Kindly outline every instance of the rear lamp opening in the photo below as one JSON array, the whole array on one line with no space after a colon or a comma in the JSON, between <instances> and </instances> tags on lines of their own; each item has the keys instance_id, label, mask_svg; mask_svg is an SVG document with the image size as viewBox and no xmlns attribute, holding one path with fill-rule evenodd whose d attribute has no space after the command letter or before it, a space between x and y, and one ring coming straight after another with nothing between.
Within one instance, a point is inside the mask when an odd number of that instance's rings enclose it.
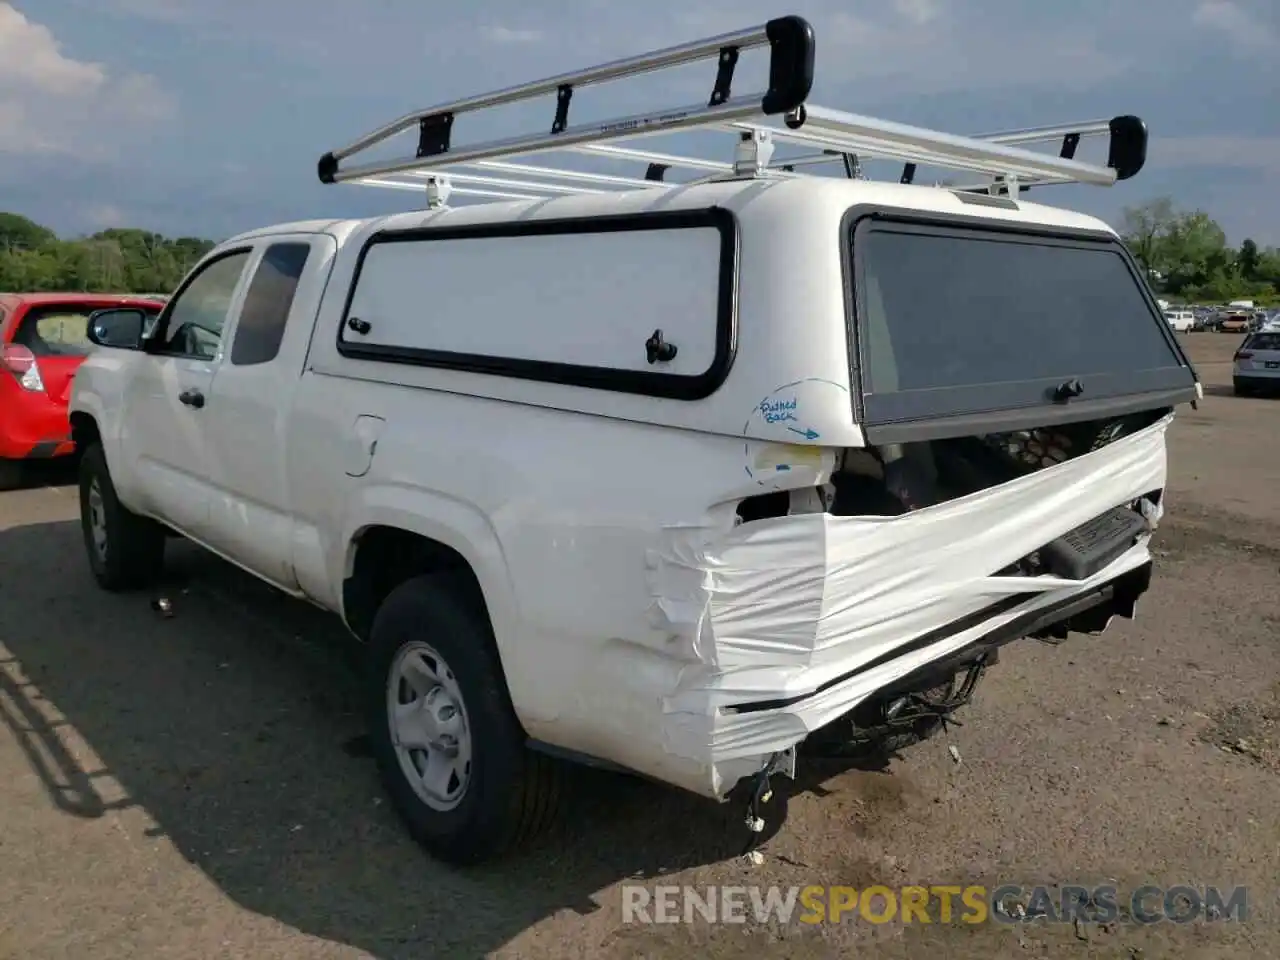
<instances>
[{"instance_id":1,"label":"rear lamp opening","mask_svg":"<svg viewBox=\"0 0 1280 960\"><path fill-rule=\"evenodd\" d=\"M33 392L41 392L45 389L36 358L30 349L22 345L7 344L0 353L0 363L16 378L23 389Z\"/></svg>"}]
</instances>

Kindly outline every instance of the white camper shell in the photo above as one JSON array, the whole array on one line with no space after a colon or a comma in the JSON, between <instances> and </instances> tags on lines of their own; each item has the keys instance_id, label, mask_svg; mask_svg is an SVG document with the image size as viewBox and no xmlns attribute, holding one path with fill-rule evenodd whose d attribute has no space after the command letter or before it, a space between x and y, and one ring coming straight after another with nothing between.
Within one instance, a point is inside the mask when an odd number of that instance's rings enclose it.
<instances>
[{"instance_id":1,"label":"white camper shell","mask_svg":"<svg viewBox=\"0 0 1280 960\"><path fill-rule=\"evenodd\" d=\"M813 31L794 18L413 115L321 160L321 178L418 191L427 209L368 220L285 224L229 239L195 268L143 339L125 310L100 313L72 401L89 563L104 587L134 586L157 571L167 530L191 538L287 592L339 613L369 651L371 737L389 790L414 835L441 857L464 862L499 853L549 806L550 754L619 767L716 799L743 785L755 822L772 773L794 770L797 747L837 750L925 734L967 697L1003 642L1102 632L1116 615L1130 617L1151 576L1150 537L1163 511L1167 430L1176 404L1197 399L1197 379L1130 255L1102 221L1022 200L1028 184L1113 182L1141 168L1147 133L1135 118L968 139L806 106L813 66ZM719 64L710 105L574 128L566 120L573 87L710 56ZM559 90L553 131L464 148L448 140L456 114ZM731 149L724 162L617 145L616 139L692 127L728 131ZM645 178L511 161L564 147L647 166ZM764 44L772 48L769 91L737 98L728 90L739 51ZM417 157L344 169L350 155L413 126L421 132ZM949 166L985 182L945 187L912 184L917 163ZM893 157L906 164L898 184L862 179L864 157ZM1081 135L1111 134L1107 165L1072 159ZM524 197L460 208L446 202L460 189ZM845 177L805 175L806 165L835 159ZM775 159L774 144L796 141L811 153ZM1058 156L1024 146L1062 140Z\"/></svg>"}]
</instances>

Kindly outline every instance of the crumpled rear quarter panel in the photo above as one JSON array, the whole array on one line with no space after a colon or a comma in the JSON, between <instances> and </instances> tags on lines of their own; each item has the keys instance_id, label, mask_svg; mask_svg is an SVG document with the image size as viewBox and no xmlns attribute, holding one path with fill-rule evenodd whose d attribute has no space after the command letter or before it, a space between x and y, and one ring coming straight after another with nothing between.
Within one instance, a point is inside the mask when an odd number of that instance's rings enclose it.
<instances>
[{"instance_id":1,"label":"crumpled rear quarter panel","mask_svg":"<svg viewBox=\"0 0 1280 960\"><path fill-rule=\"evenodd\" d=\"M1172 416L1099 450L1001 486L899 517L844 517L810 514L755 521L724 535L686 526L670 527L646 560L653 618L671 635L671 653L689 658L673 687L652 691L661 708L661 751L679 766L691 772L683 785L702 793L721 795L775 752L792 746L809 732L837 718L885 684L976 639L1004 622L1087 590L1149 562L1146 536L1107 568L1086 581L990 575L1100 513L1164 487L1167 468L1165 438ZM855 676L792 705L743 715L724 711L727 706L803 696L911 640L1016 594L1033 591L1039 595L977 626Z\"/></svg>"}]
</instances>

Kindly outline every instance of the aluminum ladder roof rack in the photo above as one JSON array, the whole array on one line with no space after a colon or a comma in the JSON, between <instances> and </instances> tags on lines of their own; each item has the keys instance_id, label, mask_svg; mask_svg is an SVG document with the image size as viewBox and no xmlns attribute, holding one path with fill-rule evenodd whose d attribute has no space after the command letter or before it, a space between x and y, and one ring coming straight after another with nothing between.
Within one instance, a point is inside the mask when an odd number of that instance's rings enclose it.
<instances>
[{"instance_id":1,"label":"aluminum ladder roof rack","mask_svg":"<svg viewBox=\"0 0 1280 960\"><path fill-rule=\"evenodd\" d=\"M1134 116L1033 128L979 136L961 136L807 104L814 78L815 42L813 27L800 16L784 16L760 25L409 113L320 158L317 172L322 183L354 182L370 186L427 192L429 207L445 202L450 192L500 199L544 199L548 196L680 186L665 179L669 169L688 170L710 180L749 175L797 176L801 168L839 161L847 177L861 177L863 159L887 159L904 163L899 183L913 183L919 165L986 177L984 182L948 188L1001 195L1049 183L1083 183L1107 186L1136 175L1145 165L1148 135L1144 122ZM708 101L571 126L568 111L577 88L713 59L717 64ZM461 146L452 143L453 123L459 115L554 95L554 114L549 130ZM693 157L621 145L644 137L696 130L720 131L736 140L730 160ZM558 151L645 164L644 176L624 176L511 161ZM742 52L767 46L770 52L767 87L749 94L732 93L735 70ZM419 141L414 156L352 165L345 161L416 127ZM1105 135L1110 139L1106 165L1087 163L1074 158L1081 139ZM773 161L774 143L806 147L818 152ZM1029 144L1061 142L1057 155L1026 149Z\"/></svg>"}]
</instances>

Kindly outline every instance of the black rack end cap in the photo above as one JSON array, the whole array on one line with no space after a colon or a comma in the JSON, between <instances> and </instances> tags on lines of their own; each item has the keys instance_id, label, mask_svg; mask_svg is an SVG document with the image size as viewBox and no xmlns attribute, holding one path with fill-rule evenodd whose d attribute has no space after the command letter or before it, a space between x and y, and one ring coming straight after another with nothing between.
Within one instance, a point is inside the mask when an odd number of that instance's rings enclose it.
<instances>
[{"instance_id":1,"label":"black rack end cap","mask_svg":"<svg viewBox=\"0 0 1280 960\"><path fill-rule=\"evenodd\" d=\"M320 181L325 184L331 184L335 182L335 178L338 171L338 161L332 152L327 152L319 160L317 166L317 172Z\"/></svg>"},{"instance_id":2,"label":"black rack end cap","mask_svg":"<svg viewBox=\"0 0 1280 960\"><path fill-rule=\"evenodd\" d=\"M1124 115L1113 118L1110 122L1110 144L1107 165L1116 170L1117 180L1125 180L1134 176L1142 170L1147 159L1148 139L1148 130L1144 121L1136 116Z\"/></svg>"},{"instance_id":3,"label":"black rack end cap","mask_svg":"<svg viewBox=\"0 0 1280 960\"><path fill-rule=\"evenodd\" d=\"M771 49L768 91L762 101L762 110L767 115L785 114L802 105L810 94L814 79L815 37L812 24L796 14L770 20L766 25L766 33Z\"/></svg>"}]
</instances>

